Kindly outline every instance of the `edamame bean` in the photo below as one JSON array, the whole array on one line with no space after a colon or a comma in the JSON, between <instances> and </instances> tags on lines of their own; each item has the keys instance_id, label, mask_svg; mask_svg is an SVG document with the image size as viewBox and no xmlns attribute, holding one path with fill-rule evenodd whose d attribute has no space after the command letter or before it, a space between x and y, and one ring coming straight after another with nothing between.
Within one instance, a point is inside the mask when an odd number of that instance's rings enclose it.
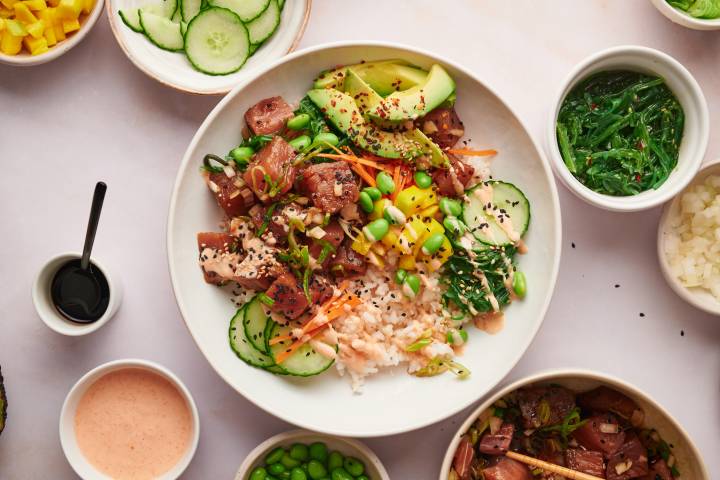
<instances>
[{"instance_id":1,"label":"edamame bean","mask_svg":"<svg viewBox=\"0 0 720 480\"><path fill-rule=\"evenodd\" d=\"M310 115L302 113L302 114L296 115L292 118L287 121L287 128L294 130L301 130L305 128L309 124L310 120Z\"/></svg>"},{"instance_id":2,"label":"edamame bean","mask_svg":"<svg viewBox=\"0 0 720 480\"><path fill-rule=\"evenodd\" d=\"M414 298L418 294L420 287L420 279L417 275L413 274L407 274L403 282L402 290L405 295L410 298Z\"/></svg>"},{"instance_id":3,"label":"edamame bean","mask_svg":"<svg viewBox=\"0 0 720 480\"><path fill-rule=\"evenodd\" d=\"M331 472L337 469L342 467L344 458L338 451L334 451L329 454L327 467Z\"/></svg>"},{"instance_id":4,"label":"edamame bean","mask_svg":"<svg viewBox=\"0 0 720 480\"><path fill-rule=\"evenodd\" d=\"M251 148L246 146L239 146L230 151L230 156L237 162L245 162L251 158L255 151Z\"/></svg>"},{"instance_id":5,"label":"edamame bean","mask_svg":"<svg viewBox=\"0 0 720 480\"><path fill-rule=\"evenodd\" d=\"M300 465L300 462L291 457L288 453L285 453L282 458L281 461L282 465L288 469L290 469L296 467Z\"/></svg>"},{"instance_id":6,"label":"edamame bean","mask_svg":"<svg viewBox=\"0 0 720 480\"><path fill-rule=\"evenodd\" d=\"M278 447L268 454L265 459L265 462L268 466L278 462L282 459L285 454L283 447Z\"/></svg>"},{"instance_id":7,"label":"edamame bean","mask_svg":"<svg viewBox=\"0 0 720 480\"><path fill-rule=\"evenodd\" d=\"M370 480L368 479L370 478L365 475L360 475L360 476L355 479L358 480Z\"/></svg>"},{"instance_id":8,"label":"edamame bean","mask_svg":"<svg viewBox=\"0 0 720 480\"><path fill-rule=\"evenodd\" d=\"M417 186L421 189L425 189L429 188L432 184L432 177L424 171L416 171L414 175L414 179Z\"/></svg>"},{"instance_id":9,"label":"edamame bean","mask_svg":"<svg viewBox=\"0 0 720 480\"><path fill-rule=\"evenodd\" d=\"M392 194L395 190L395 184L391 176L386 172L382 171L377 174L376 179L377 188L384 194Z\"/></svg>"},{"instance_id":10,"label":"edamame bean","mask_svg":"<svg viewBox=\"0 0 720 480\"><path fill-rule=\"evenodd\" d=\"M267 476L266 474L265 480L280 480L279 478L268 474Z\"/></svg>"},{"instance_id":11,"label":"edamame bean","mask_svg":"<svg viewBox=\"0 0 720 480\"><path fill-rule=\"evenodd\" d=\"M344 468L348 473L354 477L364 474L364 466L362 462L356 458L352 457L347 457L344 462Z\"/></svg>"},{"instance_id":12,"label":"edamame bean","mask_svg":"<svg viewBox=\"0 0 720 480\"><path fill-rule=\"evenodd\" d=\"M403 269L397 269L395 275L395 281L396 283L401 285L404 281L407 276L407 272Z\"/></svg>"},{"instance_id":13,"label":"edamame bean","mask_svg":"<svg viewBox=\"0 0 720 480\"><path fill-rule=\"evenodd\" d=\"M311 145L311 140L309 136L305 135L301 135L289 141L289 145L293 147L293 149L299 152L304 150Z\"/></svg>"},{"instance_id":14,"label":"edamame bean","mask_svg":"<svg viewBox=\"0 0 720 480\"><path fill-rule=\"evenodd\" d=\"M389 223L385 218L381 218L371 222L362 229L363 233L369 241L374 242L381 240L389 231Z\"/></svg>"},{"instance_id":15,"label":"edamame bean","mask_svg":"<svg viewBox=\"0 0 720 480\"><path fill-rule=\"evenodd\" d=\"M262 467L256 467L252 472L249 477L249 480L265 480L267 473L266 469Z\"/></svg>"},{"instance_id":16,"label":"edamame bean","mask_svg":"<svg viewBox=\"0 0 720 480\"><path fill-rule=\"evenodd\" d=\"M309 451L307 446L303 444L296 443L291 446L289 454L291 458L300 461L306 461L309 456Z\"/></svg>"},{"instance_id":17,"label":"edamame bean","mask_svg":"<svg viewBox=\"0 0 720 480\"><path fill-rule=\"evenodd\" d=\"M520 271L516 271L514 274L513 283L513 289L515 293L518 297L523 298L526 294L527 289L526 282L526 278L524 273Z\"/></svg>"},{"instance_id":18,"label":"edamame bean","mask_svg":"<svg viewBox=\"0 0 720 480\"><path fill-rule=\"evenodd\" d=\"M278 478L281 480L292 480L290 479L291 475L291 472L287 470L278 475Z\"/></svg>"},{"instance_id":19,"label":"edamame bean","mask_svg":"<svg viewBox=\"0 0 720 480\"><path fill-rule=\"evenodd\" d=\"M304 471L300 468L296 467L291 470L290 475L290 480L307 480L307 476Z\"/></svg>"},{"instance_id":20,"label":"edamame bean","mask_svg":"<svg viewBox=\"0 0 720 480\"><path fill-rule=\"evenodd\" d=\"M286 471L285 467L282 463L278 462L270 465L267 467L268 472L274 475L278 475Z\"/></svg>"},{"instance_id":21,"label":"edamame bean","mask_svg":"<svg viewBox=\"0 0 720 480\"><path fill-rule=\"evenodd\" d=\"M397 225L404 225L406 222L406 217L404 213L398 208L393 205L387 205L384 210L383 216L390 224Z\"/></svg>"},{"instance_id":22,"label":"edamame bean","mask_svg":"<svg viewBox=\"0 0 720 480\"><path fill-rule=\"evenodd\" d=\"M319 146L321 145L326 146L328 143L332 146L336 146L339 142L338 137L334 134L330 132L322 132L313 138L313 143L312 141L313 146Z\"/></svg>"},{"instance_id":23,"label":"edamame bean","mask_svg":"<svg viewBox=\"0 0 720 480\"><path fill-rule=\"evenodd\" d=\"M368 193L363 191L359 194L359 198L358 202L362 210L366 213L372 212L374 208L374 204L372 199Z\"/></svg>"},{"instance_id":24,"label":"edamame bean","mask_svg":"<svg viewBox=\"0 0 720 480\"><path fill-rule=\"evenodd\" d=\"M457 236L463 235L465 231L465 226L457 217L453 216L446 216L443 221L443 225L446 230Z\"/></svg>"},{"instance_id":25,"label":"edamame bean","mask_svg":"<svg viewBox=\"0 0 720 480\"><path fill-rule=\"evenodd\" d=\"M456 200L451 199L447 197L444 197L440 199L439 205L440 209L445 215L452 216L459 216L462 212L462 207L460 203Z\"/></svg>"},{"instance_id":26,"label":"edamame bean","mask_svg":"<svg viewBox=\"0 0 720 480\"><path fill-rule=\"evenodd\" d=\"M320 462L324 462L327 460L328 454L327 446L321 442L317 442L310 445L309 450L310 459L311 458Z\"/></svg>"},{"instance_id":27,"label":"edamame bean","mask_svg":"<svg viewBox=\"0 0 720 480\"><path fill-rule=\"evenodd\" d=\"M445 240L445 236L440 233L436 233L431 235L427 238L423 244L422 249L422 253L426 255L431 255L437 252L442 246Z\"/></svg>"},{"instance_id":28,"label":"edamame bean","mask_svg":"<svg viewBox=\"0 0 720 480\"><path fill-rule=\"evenodd\" d=\"M319 480L323 478L327 475L327 471L324 465L320 461L313 459L308 464L308 473L311 479L315 480Z\"/></svg>"},{"instance_id":29,"label":"edamame bean","mask_svg":"<svg viewBox=\"0 0 720 480\"><path fill-rule=\"evenodd\" d=\"M362 190L362 191L368 194L373 201L377 201L378 200L382 197L382 193L378 188L374 187L367 187Z\"/></svg>"},{"instance_id":30,"label":"edamame bean","mask_svg":"<svg viewBox=\"0 0 720 480\"><path fill-rule=\"evenodd\" d=\"M346 471L341 467L333 470L331 476L332 480L353 480L352 476Z\"/></svg>"}]
</instances>

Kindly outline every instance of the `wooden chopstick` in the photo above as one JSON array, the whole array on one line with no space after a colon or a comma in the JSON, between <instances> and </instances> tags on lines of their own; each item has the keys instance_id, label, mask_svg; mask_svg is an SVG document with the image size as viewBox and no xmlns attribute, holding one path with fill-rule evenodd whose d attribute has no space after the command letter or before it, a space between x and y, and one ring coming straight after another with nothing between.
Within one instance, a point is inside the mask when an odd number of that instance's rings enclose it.
<instances>
[{"instance_id":1,"label":"wooden chopstick","mask_svg":"<svg viewBox=\"0 0 720 480\"><path fill-rule=\"evenodd\" d=\"M591 475L547 462L512 451L507 451L506 456L523 463L529 465L539 468L547 472L558 474L572 480L603 480L602 478Z\"/></svg>"}]
</instances>

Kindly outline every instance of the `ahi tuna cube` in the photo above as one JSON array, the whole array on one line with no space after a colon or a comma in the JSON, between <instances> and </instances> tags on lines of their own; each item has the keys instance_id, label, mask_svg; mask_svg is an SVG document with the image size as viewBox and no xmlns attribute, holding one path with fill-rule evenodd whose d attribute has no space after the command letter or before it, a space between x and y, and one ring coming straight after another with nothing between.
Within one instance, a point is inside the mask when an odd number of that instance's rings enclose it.
<instances>
[{"instance_id":1,"label":"ahi tuna cube","mask_svg":"<svg viewBox=\"0 0 720 480\"><path fill-rule=\"evenodd\" d=\"M579 471L588 474L603 478L605 477L605 466L602 452L570 448L565 453L565 466L571 469Z\"/></svg>"},{"instance_id":2,"label":"ahi tuna cube","mask_svg":"<svg viewBox=\"0 0 720 480\"><path fill-rule=\"evenodd\" d=\"M248 186L263 203L270 203L281 197L292 188L296 174L296 170L292 163L295 157L295 150L281 137L274 137L271 141L255 154L242 177Z\"/></svg>"},{"instance_id":3,"label":"ahi tuna cube","mask_svg":"<svg viewBox=\"0 0 720 480\"><path fill-rule=\"evenodd\" d=\"M509 449L513 436L515 428L513 424L507 423L503 423L498 431L494 434L488 432L484 434L480 440L478 448L481 453L492 455L504 455Z\"/></svg>"},{"instance_id":4,"label":"ahi tuna cube","mask_svg":"<svg viewBox=\"0 0 720 480\"><path fill-rule=\"evenodd\" d=\"M641 477L649 473L647 450L641 443L637 436L633 432L627 436L625 443L609 458L607 463L606 478L609 480L627 480Z\"/></svg>"},{"instance_id":5,"label":"ahi tuna cube","mask_svg":"<svg viewBox=\"0 0 720 480\"><path fill-rule=\"evenodd\" d=\"M348 164L342 161L327 163L321 163L309 166L303 172L302 187L308 194L314 206L327 213L337 213L347 205L357 202L359 195L358 184Z\"/></svg>"},{"instance_id":6,"label":"ahi tuna cube","mask_svg":"<svg viewBox=\"0 0 720 480\"><path fill-rule=\"evenodd\" d=\"M245 116L245 120L249 129L256 135L264 135L277 133L284 129L287 121L294 116L292 107L280 96L276 96L262 100L246 111Z\"/></svg>"},{"instance_id":7,"label":"ahi tuna cube","mask_svg":"<svg viewBox=\"0 0 720 480\"><path fill-rule=\"evenodd\" d=\"M602 452L607 456L613 455L621 446L625 440L625 434L621 428L617 417L611 413L600 414L589 417L584 425L573 432L573 436L579 444L589 450L598 451Z\"/></svg>"},{"instance_id":8,"label":"ahi tuna cube","mask_svg":"<svg viewBox=\"0 0 720 480\"><path fill-rule=\"evenodd\" d=\"M533 477L528 467L521 463L506 457L498 457L495 464L482 470L485 480L532 480Z\"/></svg>"},{"instance_id":9,"label":"ahi tuna cube","mask_svg":"<svg viewBox=\"0 0 720 480\"><path fill-rule=\"evenodd\" d=\"M569 390L565 388L557 386L550 386L548 387L537 387L525 388L518 391L518 401L523 419L524 428L531 429L559 423L575 408L574 394Z\"/></svg>"}]
</instances>

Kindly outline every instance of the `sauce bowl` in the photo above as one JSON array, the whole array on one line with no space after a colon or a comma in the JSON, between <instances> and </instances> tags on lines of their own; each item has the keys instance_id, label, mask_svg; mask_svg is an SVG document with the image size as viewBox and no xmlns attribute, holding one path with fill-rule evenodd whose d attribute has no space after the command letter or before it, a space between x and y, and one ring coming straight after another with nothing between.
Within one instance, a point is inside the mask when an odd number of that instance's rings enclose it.
<instances>
[{"instance_id":1,"label":"sauce bowl","mask_svg":"<svg viewBox=\"0 0 720 480\"><path fill-rule=\"evenodd\" d=\"M673 447L673 454L677 460L677 464L683 478L698 480L707 480L711 478L699 452L687 433L672 416L672 415L648 395L637 388L619 379L603 373L578 369L546 370L523 378L502 388L482 403L459 428L453 437L445 456L439 476L439 480L447 480L456 450L463 435L483 412L491 407L497 400L522 387L533 385L560 385L574 391L586 391L602 386L613 388L633 399L645 413L644 425L655 428L663 439Z\"/></svg>"},{"instance_id":2,"label":"sauce bowl","mask_svg":"<svg viewBox=\"0 0 720 480\"><path fill-rule=\"evenodd\" d=\"M590 204L610 211L625 212L641 211L663 204L684 189L698 171L707 149L709 134L709 116L707 103L699 84L685 67L676 60L663 52L642 46L617 46L597 53L580 62L570 73L559 89L549 115L546 134L546 150L556 175L573 194ZM576 85L595 73L611 70L628 70L662 77L683 108L685 116L685 125L677 165L663 184L656 189L648 190L632 196L613 196L595 192L576 179L566 166L559 149L556 134L556 127L559 111L566 97Z\"/></svg>"},{"instance_id":3,"label":"sauce bowl","mask_svg":"<svg viewBox=\"0 0 720 480\"><path fill-rule=\"evenodd\" d=\"M177 390L186 402L192 419L192 434L185 453L174 467L157 479L160 480L174 480L180 477L191 461L196 451L199 440L199 415L192 395L179 378L166 368L154 362L138 359L123 359L109 362L92 369L76 382L69 392L62 406L59 425L60 440L63 451L69 463L78 476L85 480L110 480L110 477L98 471L86 458L80 449L77 441L75 429L75 418L78 405L81 399L90 386L102 377L111 372L131 368L144 369L160 376L170 382Z\"/></svg>"}]
</instances>

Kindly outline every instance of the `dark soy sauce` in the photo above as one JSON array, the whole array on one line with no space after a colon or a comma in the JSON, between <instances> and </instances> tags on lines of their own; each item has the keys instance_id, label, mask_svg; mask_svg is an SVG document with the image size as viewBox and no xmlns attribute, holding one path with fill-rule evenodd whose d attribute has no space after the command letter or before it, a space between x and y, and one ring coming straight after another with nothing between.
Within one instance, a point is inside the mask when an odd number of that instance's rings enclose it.
<instances>
[{"instance_id":1,"label":"dark soy sauce","mask_svg":"<svg viewBox=\"0 0 720 480\"><path fill-rule=\"evenodd\" d=\"M109 305L110 291L107 280L99 268L90 263L87 269L82 269L80 259L75 259L63 264L53 278L51 285L51 295L53 303L61 315L71 321L85 324L94 322L102 317Z\"/></svg>"}]
</instances>

